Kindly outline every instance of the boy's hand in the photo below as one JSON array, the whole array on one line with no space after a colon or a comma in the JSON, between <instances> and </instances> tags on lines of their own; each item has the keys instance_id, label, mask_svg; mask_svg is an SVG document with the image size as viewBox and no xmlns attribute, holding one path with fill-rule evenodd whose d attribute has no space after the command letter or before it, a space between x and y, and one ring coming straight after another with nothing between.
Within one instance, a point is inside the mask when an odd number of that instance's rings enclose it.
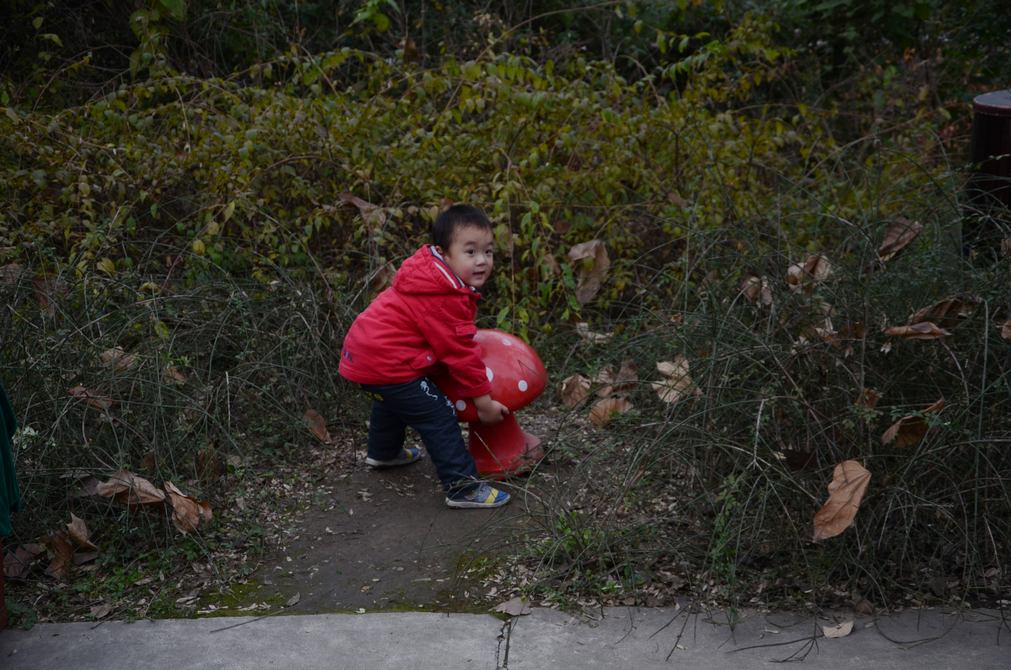
<instances>
[{"instance_id":1,"label":"boy's hand","mask_svg":"<svg viewBox=\"0 0 1011 670\"><path fill-rule=\"evenodd\" d=\"M475 397L473 401L477 410L480 422L486 424L495 424L501 422L505 416L509 414L509 409L503 404L490 398L490 395L483 396Z\"/></svg>"}]
</instances>

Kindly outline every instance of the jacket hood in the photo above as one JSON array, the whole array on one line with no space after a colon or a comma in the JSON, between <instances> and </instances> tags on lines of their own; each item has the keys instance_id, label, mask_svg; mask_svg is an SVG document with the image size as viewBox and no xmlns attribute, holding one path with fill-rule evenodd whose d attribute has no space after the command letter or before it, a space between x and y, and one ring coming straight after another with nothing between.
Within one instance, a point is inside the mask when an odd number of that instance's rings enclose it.
<instances>
[{"instance_id":1,"label":"jacket hood","mask_svg":"<svg viewBox=\"0 0 1011 670\"><path fill-rule=\"evenodd\" d=\"M403 263L394 278L393 286L397 291L408 294L442 294L464 292L478 294L464 283L453 271L432 245L424 245Z\"/></svg>"}]
</instances>

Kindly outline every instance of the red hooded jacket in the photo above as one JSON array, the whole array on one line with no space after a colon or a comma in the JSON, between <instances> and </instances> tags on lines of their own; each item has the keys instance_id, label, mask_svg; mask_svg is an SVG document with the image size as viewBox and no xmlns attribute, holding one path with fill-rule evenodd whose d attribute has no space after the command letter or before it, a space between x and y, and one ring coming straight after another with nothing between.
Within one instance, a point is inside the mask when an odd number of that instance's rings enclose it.
<instances>
[{"instance_id":1,"label":"red hooded jacket","mask_svg":"<svg viewBox=\"0 0 1011 670\"><path fill-rule=\"evenodd\" d=\"M396 273L392 286L383 291L353 322L343 342L339 371L344 378L355 383L377 385L402 383L435 373L444 365L462 397L475 397L488 394L491 389L477 343L473 339L477 329L475 323L479 293L464 283L445 262L432 245L424 245L405 261Z\"/></svg>"}]
</instances>

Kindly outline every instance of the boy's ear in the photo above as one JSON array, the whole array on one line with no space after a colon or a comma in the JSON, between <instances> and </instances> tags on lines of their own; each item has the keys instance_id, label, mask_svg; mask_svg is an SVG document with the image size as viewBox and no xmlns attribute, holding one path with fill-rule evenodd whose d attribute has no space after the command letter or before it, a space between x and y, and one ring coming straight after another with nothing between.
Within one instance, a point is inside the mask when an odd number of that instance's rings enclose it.
<instances>
[{"instance_id":1,"label":"boy's ear","mask_svg":"<svg viewBox=\"0 0 1011 670\"><path fill-rule=\"evenodd\" d=\"M435 248L437 252L440 256L446 256L445 250L439 245L435 245Z\"/></svg>"}]
</instances>

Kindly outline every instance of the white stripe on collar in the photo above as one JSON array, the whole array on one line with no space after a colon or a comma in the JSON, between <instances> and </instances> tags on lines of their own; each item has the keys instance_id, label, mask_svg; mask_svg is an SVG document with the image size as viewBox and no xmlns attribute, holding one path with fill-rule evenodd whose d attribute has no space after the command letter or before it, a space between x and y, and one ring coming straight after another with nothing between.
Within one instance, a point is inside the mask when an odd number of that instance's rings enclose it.
<instances>
[{"instance_id":1,"label":"white stripe on collar","mask_svg":"<svg viewBox=\"0 0 1011 670\"><path fill-rule=\"evenodd\" d=\"M447 271L447 267L451 271L442 255L438 251L434 245L429 245L429 248L433 256L442 262L436 262L435 266L447 279L454 288L461 288L464 286L464 282L453 272Z\"/></svg>"}]
</instances>

